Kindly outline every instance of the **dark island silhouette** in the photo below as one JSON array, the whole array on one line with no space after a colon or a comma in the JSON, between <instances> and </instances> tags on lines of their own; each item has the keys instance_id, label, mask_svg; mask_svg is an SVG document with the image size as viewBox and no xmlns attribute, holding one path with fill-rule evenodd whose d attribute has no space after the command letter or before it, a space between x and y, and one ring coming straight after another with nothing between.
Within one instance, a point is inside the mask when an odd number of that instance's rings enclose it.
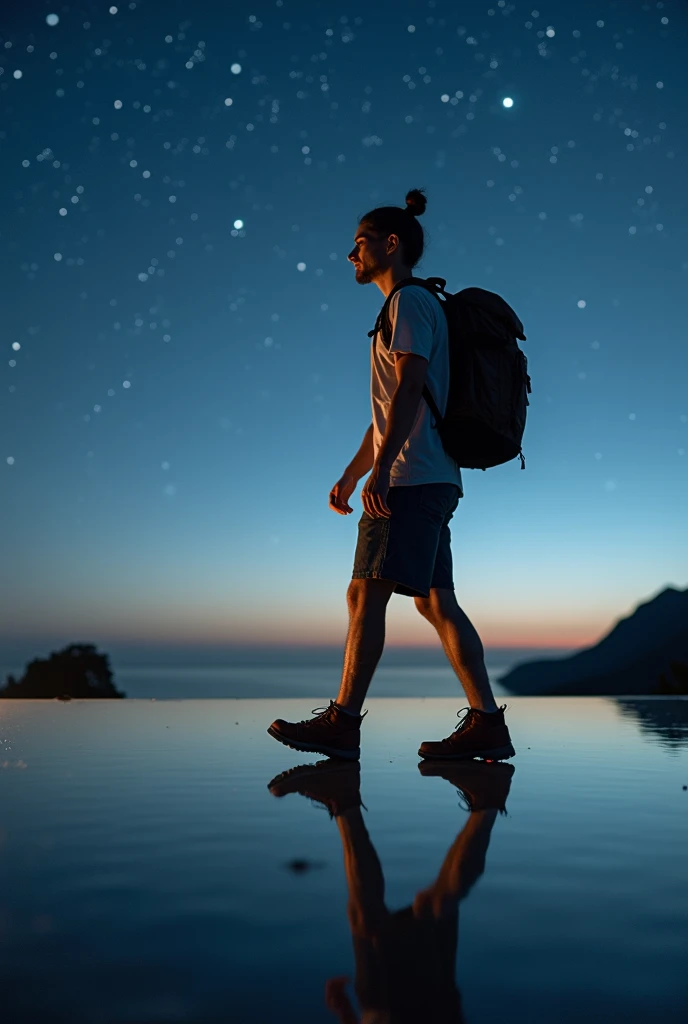
<instances>
[{"instance_id":1,"label":"dark island silhouette","mask_svg":"<svg viewBox=\"0 0 688 1024\"><path fill-rule=\"evenodd\" d=\"M639 604L632 614L620 620L597 645L561 659L543 659L517 665L499 679L500 685L515 695L549 695L568 696L673 695L688 694L688 588L682 590L668 587L646 602Z\"/></svg>"},{"instance_id":2,"label":"dark island silhouette","mask_svg":"<svg viewBox=\"0 0 688 1024\"><path fill-rule=\"evenodd\" d=\"M22 678L18 680L8 674L6 686L0 690L0 698L68 699L73 698L123 698L127 695L115 688L107 654L97 652L94 644L71 644L59 651L51 653L47 659L37 658L29 662Z\"/></svg>"}]
</instances>

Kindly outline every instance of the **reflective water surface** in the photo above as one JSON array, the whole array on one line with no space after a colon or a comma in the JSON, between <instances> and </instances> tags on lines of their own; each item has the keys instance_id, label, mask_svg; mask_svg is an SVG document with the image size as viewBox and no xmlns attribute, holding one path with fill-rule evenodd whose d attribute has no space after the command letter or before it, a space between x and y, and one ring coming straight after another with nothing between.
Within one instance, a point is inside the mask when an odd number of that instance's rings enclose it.
<instances>
[{"instance_id":1,"label":"reflective water surface","mask_svg":"<svg viewBox=\"0 0 688 1024\"><path fill-rule=\"evenodd\" d=\"M0 988L4 1022L194 1022L328 1022L464 1022L676 1022L688 1020L688 788L688 699L507 698L507 719L518 755L509 763L418 768L417 744L449 734L456 721L454 700L370 699L360 769L331 763L283 774L298 764L319 760L278 745L264 731L274 718L305 718L317 702L290 700L0 702Z\"/></svg>"}]
</instances>

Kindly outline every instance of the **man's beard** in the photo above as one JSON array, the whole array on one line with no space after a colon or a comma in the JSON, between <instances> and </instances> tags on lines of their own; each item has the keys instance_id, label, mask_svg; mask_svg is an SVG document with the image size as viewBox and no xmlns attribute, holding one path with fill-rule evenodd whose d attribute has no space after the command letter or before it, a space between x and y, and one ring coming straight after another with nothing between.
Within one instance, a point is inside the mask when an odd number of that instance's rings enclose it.
<instances>
[{"instance_id":1,"label":"man's beard","mask_svg":"<svg viewBox=\"0 0 688 1024\"><path fill-rule=\"evenodd\" d=\"M362 268L356 268L356 283L363 284L371 283L374 278L375 270L371 268L360 267Z\"/></svg>"}]
</instances>

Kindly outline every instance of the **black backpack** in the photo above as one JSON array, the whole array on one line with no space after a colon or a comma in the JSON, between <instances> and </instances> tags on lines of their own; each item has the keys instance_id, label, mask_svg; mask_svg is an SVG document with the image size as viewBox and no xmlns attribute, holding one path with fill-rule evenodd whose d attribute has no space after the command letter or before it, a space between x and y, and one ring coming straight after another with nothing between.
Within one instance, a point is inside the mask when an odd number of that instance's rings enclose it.
<instances>
[{"instance_id":1,"label":"black backpack","mask_svg":"<svg viewBox=\"0 0 688 1024\"><path fill-rule=\"evenodd\" d=\"M526 340L521 322L511 307L497 294L477 287L466 288L454 294L445 292L446 279L409 277L397 283L387 297L373 329L367 335L376 341L379 332L387 349L391 342L390 300L398 289L411 284L423 286L437 297L447 318L450 368L450 381L446 412L443 418L427 386L422 392L434 416L433 429L438 429L443 448L461 468L485 469L508 462L518 456L524 470L525 460L521 447L531 383L527 370L527 359L515 340Z\"/></svg>"}]
</instances>

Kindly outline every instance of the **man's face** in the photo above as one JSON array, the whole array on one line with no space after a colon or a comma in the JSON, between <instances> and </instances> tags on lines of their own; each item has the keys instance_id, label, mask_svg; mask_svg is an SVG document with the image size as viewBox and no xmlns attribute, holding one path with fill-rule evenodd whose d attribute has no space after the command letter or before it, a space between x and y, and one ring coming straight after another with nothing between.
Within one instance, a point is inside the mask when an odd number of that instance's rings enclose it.
<instances>
[{"instance_id":1,"label":"man's face","mask_svg":"<svg viewBox=\"0 0 688 1024\"><path fill-rule=\"evenodd\" d=\"M346 258L354 264L356 281L360 284L366 284L371 282L391 265L393 252L387 252L389 239L376 237L367 226L361 223L357 229L354 241L354 247ZM397 236L390 236L391 240Z\"/></svg>"}]
</instances>

